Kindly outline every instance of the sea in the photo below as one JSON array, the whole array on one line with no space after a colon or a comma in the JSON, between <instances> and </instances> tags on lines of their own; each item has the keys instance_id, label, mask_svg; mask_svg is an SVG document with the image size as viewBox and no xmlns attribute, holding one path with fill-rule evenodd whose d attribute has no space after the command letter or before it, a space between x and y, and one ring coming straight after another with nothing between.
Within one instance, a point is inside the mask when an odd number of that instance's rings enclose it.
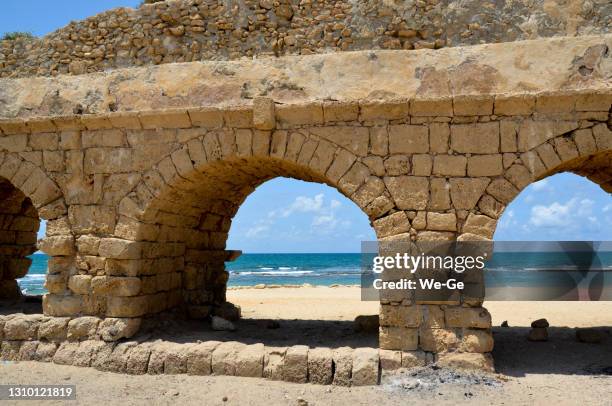
<instances>
[{"instance_id":1,"label":"sea","mask_svg":"<svg viewBox=\"0 0 612 406\"><path fill-rule=\"evenodd\" d=\"M307 284L315 286L350 285L360 285L362 269L366 270L371 258L358 253L267 254L244 254L234 261L226 265L230 275L228 286L281 285L300 285ZM578 265L581 269L591 269L590 275L597 275L608 289L612 289L612 251L593 254L582 260L560 253L546 252L536 252L524 253L506 252L496 253L488 263L485 278L486 286L536 287L562 283L572 283L569 277ZM48 258L45 254L37 253L31 256L33 262L27 275L17 281L25 294L34 295L46 293L44 282ZM584 278L588 272L577 271L578 278Z\"/></svg>"}]
</instances>

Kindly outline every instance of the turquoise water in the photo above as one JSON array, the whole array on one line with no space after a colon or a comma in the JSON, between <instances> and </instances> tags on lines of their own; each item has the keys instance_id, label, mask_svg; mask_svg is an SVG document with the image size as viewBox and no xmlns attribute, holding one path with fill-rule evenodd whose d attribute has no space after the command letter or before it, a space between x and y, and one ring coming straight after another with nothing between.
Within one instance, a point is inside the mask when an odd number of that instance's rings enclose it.
<instances>
[{"instance_id":1,"label":"turquoise water","mask_svg":"<svg viewBox=\"0 0 612 406\"><path fill-rule=\"evenodd\" d=\"M229 286L252 286L257 284L278 285L300 285L304 283L327 286L335 284L358 285L361 281L361 265L364 260L361 253L335 254L244 254L235 261L227 264L227 268L230 273ZM563 272L543 272L546 271L563 269L568 270L576 264L594 269L612 270L612 252L600 252L595 255L571 257L563 253L539 252L521 254L502 252L494 255L492 260L487 264L490 271L485 274L486 285L541 286L555 282L564 283ZM48 257L43 254L34 254L31 268L27 275L18 281L22 289L26 294L41 294L46 292L43 286Z\"/></svg>"}]
</instances>

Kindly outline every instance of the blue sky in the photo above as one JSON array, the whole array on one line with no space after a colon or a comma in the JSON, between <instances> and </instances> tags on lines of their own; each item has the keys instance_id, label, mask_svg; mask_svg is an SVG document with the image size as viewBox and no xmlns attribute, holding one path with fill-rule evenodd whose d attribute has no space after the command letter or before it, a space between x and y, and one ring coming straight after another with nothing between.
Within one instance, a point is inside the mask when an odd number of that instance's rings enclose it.
<instances>
[{"instance_id":1,"label":"blue sky","mask_svg":"<svg viewBox=\"0 0 612 406\"><path fill-rule=\"evenodd\" d=\"M500 220L494 238L499 241L506 240L524 241L541 240L585 240L602 241L612 240L612 195L605 192L597 185L580 176L568 173L560 173L530 185L507 207Z\"/></svg>"},{"instance_id":2,"label":"blue sky","mask_svg":"<svg viewBox=\"0 0 612 406\"><path fill-rule=\"evenodd\" d=\"M109 9L124 6L135 7L141 2L137 0L20 0L2 0L0 18L0 36L6 32L21 31L28 31L37 36L42 36L66 25L73 20L80 20Z\"/></svg>"},{"instance_id":3,"label":"blue sky","mask_svg":"<svg viewBox=\"0 0 612 406\"><path fill-rule=\"evenodd\" d=\"M361 240L374 240L374 234L365 215L351 202L335 190L326 186L287 179L275 179L260 186L244 203L233 222L228 243L228 248L241 249L245 252L359 252ZM559 174L532 185L523 191L505 211L495 235L496 240L612 240L612 197L594 184L579 176L568 174ZM12 31L29 31L39 37L66 25L72 20L79 20L111 8L122 6L136 7L140 0L99 0L95 1L55 0L2 0L2 12L0 16L0 34Z\"/></svg>"}]
</instances>

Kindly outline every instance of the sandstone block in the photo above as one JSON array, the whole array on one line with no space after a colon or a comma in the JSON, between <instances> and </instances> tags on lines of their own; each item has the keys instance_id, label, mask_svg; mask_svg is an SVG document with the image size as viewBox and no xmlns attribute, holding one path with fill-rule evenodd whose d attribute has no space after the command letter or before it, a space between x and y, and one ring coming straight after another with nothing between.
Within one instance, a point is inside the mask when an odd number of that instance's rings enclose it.
<instances>
[{"instance_id":1,"label":"sandstone block","mask_svg":"<svg viewBox=\"0 0 612 406\"><path fill-rule=\"evenodd\" d=\"M323 124L323 109L321 104L315 103L311 104L297 105L279 105L276 109L276 118L280 124L285 126L309 124Z\"/></svg>"},{"instance_id":2,"label":"sandstone block","mask_svg":"<svg viewBox=\"0 0 612 406\"><path fill-rule=\"evenodd\" d=\"M68 286L70 290L76 294L83 295L87 295L90 291L90 287L92 276L90 275L72 275L68 280Z\"/></svg>"},{"instance_id":3,"label":"sandstone block","mask_svg":"<svg viewBox=\"0 0 612 406\"><path fill-rule=\"evenodd\" d=\"M38 248L45 253L50 256L71 256L74 252L75 249L74 244L74 238L70 235L64 235L62 236L48 236L41 240L38 244Z\"/></svg>"},{"instance_id":4,"label":"sandstone block","mask_svg":"<svg viewBox=\"0 0 612 406\"><path fill-rule=\"evenodd\" d=\"M490 354L470 353L448 352L450 353L444 353L438 354L436 364L441 367L446 368L489 372L494 373L493 357Z\"/></svg>"},{"instance_id":5,"label":"sandstone block","mask_svg":"<svg viewBox=\"0 0 612 406\"><path fill-rule=\"evenodd\" d=\"M416 99L411 101L410 106L410 114L413 116L440 116L453 117L453 108L452 99L448 98L444 99L440 98L441 99Z\"/></svg>"},{"instance_id":6,"label":"sandstone block","mask_svg":"<svg viewBox=\"0 0 612 406\"><path fill-rule=\"evenodd\" d=\"M491 352L493 349L493 338L491 333L489 330L479 329L464 329L458 348L459 352L465 352L482 353Z\"/></svg>"},{"instance_id":7,"label":"sandstone block","mask_svg":"<svg viewBox=\"0 0 612 406\"><path fill-rule=\"evenodd\" d=\"M273 380L282 380L282 371L284 360L284 356L286 352L287 348L285 347L265 347L263 375L263 377Z\"/></svg>"},{"instance_id":8,"label":"sandstone block","mask_svg":"<svg viewBox=\"0 0 612 406\"><path fill-rule=\"evenodd\" d=\"M462 233L469 233L479 235L487 238L492 239L496 226L496 220L493 219L487 216L481 215L469 214L467 219L462 229Z\"/></svg>"},{"instance_id":9,"label":"sandstone block","mask_svg":"<svg viewBox=\"0 0 612 406\"><path fill-rule=\"evenodd\" d=\"M488 123L465 124L451 125L451 148L456 151L462 153L470 153L487 154L499 152L500 138L499 122L490 122Z\"/></svg>"},{"instance_id":10,"label":"sandstone block","mask_svg":"<svg viewBox=\"0 0 612 406\"><path fill-rule=\"evenodd\" d=\"M310 132L316 136L323 138L331 142L335 145L341 146L356 155L363 157L367 155L370 135L368 128L364 127L344 126L325 126L321 127L314 127L310 129Z\"/></svg>"},{"instance_id":11,"label":"sandstone block","mask_svg":"<svg viewBox=\"0 0 612 406\"><path fill-rule=\"evenodd\" d=\"M398 176L399 177L385 177L384 181L398 209L403 210L422 210L426 208L429 200L429 182L428 178L424 177Z\"/></svg>"},{"instance_id":12,"label":"sandstone block","mask_svg":"<svg viewBox=\"0 0 612 406\"><path fill-rule=\"evenodd\" d=\"M309 350L308 355L308 372L309 382L317 384L326 385L331 384L333 379L333 353L331 349L327 348L314 348Z\"/></svg>"},{"instance_id":13,"label":"sandstone block","mask_svg":"<svg viewBox=\"0 0 612 406\"><path fill-rule=\"evenodd\" d=\"M129 354L126 364L126 373L137 375L147 374L148 364L152 350L150 345L146 344L141 344L132 348Z\"/></svg>"},{"instance_id":14,"label":"sandstone block","mask_svg":"<svg viewBox=\"0 0 612 406\"><path fill-rule=\"evenodd\" d=\"M63 342L59 347L55 353L53 357L53 362L57 364L64 365L70 365L74 362L75 356L79 346L79 342Z\"/></svg>"},{"instance_id":15,"label":"sandstone block","mask_svg":"<svg viewBox=\"0 0 612 406\"><path fill-rule=\"evenodd\" d=\"M56 317L52 317L40 323L38 331L38 336L39 340L54 341L62 341L66 338L67 332L67 326L70 319L68 318Z\"/></svg>"},{"instance_id":16,"label":"sandstone block","mask_svg":"<svg viewBox=\"0 0 612 406\"><path fill-rule=\"evenodd\" d=\"M105 257L117 259L139 259L142 255L142 243L114 238L104 238L100 240L99 251L99 255Z\"/></svg>"},{"instance_id":17,"label":"sandstone block","mask_svg":"<svg viewBox=\"0 0 612 406\"><path fill-rule=\"evenodd\" d=\"M495 98L495 102L494 113L497 115L507 116L522 115L529 115L533 113L535 109L535 97L531 96L500 96Z\"/></svg>"},{"instance_id":18,"label":"sandstone block","mask_svg":"<svg viewBox=\"0 0 612 406\"><path fill-rule=\"evenodd\" d=\"M187 365L188 359L192 345L188 344L168 343L167 353L164 362L164 374L182 374L187 372Z\"/></svg>"},{"instance_id":19,"label":"sandstone block","mask_svg":"<svg viewBox=\"0 0 612 406\"><path fill-rule=\"evenodd\" d=\"M104 357L96 357L94 367L99 370L120 373L125 373L131 350L138 344L135 342L124 342L116 345L110 354Z\"/></svg>"},{"instance_id":20,"label":"sandstone block","mask_svg":"<svg viewBox=\"0 0 612 406\"><path fill-rule=\"evenodd\" d=\"M80 254L89 255L98 255L98 249L100 245L100 238L86 235L81 235L77 240L77 247Z\"/></svg>"},{"instance_id":21,"label":"sandstone block","mask_svg":"<svg viewBox=\"0 0 612 406\"><path fill-rule=\"evenodd\" d=\"M419 154L413 156L412 161L412 171L413 175L418 176L427 176L431 175L432 169L432 159L430 155L426 154Z\"/></svg>"},{"instance_id":22,"label":"sandstone block","mask_svg":"<svg viewBox=\"0 0 612 406\"><path fill-rule=\"evenodd\" d=\"M344 122L357 120L359 115L359 105L356 103L325 102L324 102L323 105L324 118L325 122L336 122L340 121Z\"/></svg>"},{"instance_id":23,"label":"sandstone block","mask_svg":"<svg viewBox=\"0 0 612 406\"><path fill-rule=\"evenodd\" d=\"M363 121L388 120L392 120L405 118L409 113L409 102L392 102L382 101L380 102L373 101L369 102L360 103L360 119Z\"/></svg>"},{"instance_id":24,"label":"sandstone block","mask_svg":"<svg viewBox=\"0 0 612 406\"><path fill-rule=\"evenodd\" d=\"M134 277L107 277L104 284L105 286L104 292L111 296L119 296L124 297L135 296L141 293L142 281L140 278Z\"/></svg>"},{"instance_id":25,"label":"sandstone block","mask_svg":"<svg viewBox=\"0 0 612 406\"><path fill-rule=\"evenodd\" d=\"M422 317L421 307L416 305L412 306L394 305L381 305L380 314L380 325L384 327L417 327L420 325Z\"/></svg>"},{"instance_id":26,"label":"sandstone block","mask_svg":"<svg viewBox=\"0 0 612 406\"><path fill-rule=\"evenodd\" d=\"M408 368L423 367L430 363L432 357L427 353L421 350L417 350L413 351L407 351L401 352L401 368Z\"/></svg>"},{"instance_id":27,"label":"sandstone block","mask_svg":"<svg viewBox=\"0 0 612 406\"><path fill-rule=\"evenodd\" d=\"M491 316L487 310L483 308L452 307L446 307L444 311L446 326L451 327L456 327L477 328L486 329L491 328Z\"/></svg>"},{"instance_id":28,"label":"sandstone block","mask_svg":"<svg viewBox=\"0 0 612 406\"><path fill-rule=\"evenodd\" d=\"M352 366L353 358L352 354L353 350L349 347L341 347L333 350L333 359L335 370L332 384L340 386L350 386L351 382Z\"/></svg>"},{"instance_id":29,"label":"sandstone block","mask_svg":"<svg viewBox=\"0 0 612 406\"><path fill-rule=\"evenodd\" d=\"M456 96L453 100L453 108L455 116L466 116L489 115L493 114L493 98L488 96Z\"/></svg>"},{"instance_id":30,"label":"sandstone block","mask_svg":"<svg viewBox=\"0 0 612 406\"><path fill-rule=\"evenodd\" d=\"M43 317L33 314L35 315L18 315L6 321L4 325L4 340L36 340L38 337L38 329Z\"/></svg>"},{"instance_id":31,"label":"sandstone block","mask_svg":"<svg viewBox=\"0 0 612 406\"><path fill-rule=\"evenodd\" d=\"M212 372L212 356L213 352L220 342L216 341L208 341L196 344L190 347L187 359L187 373L191 375L210 375Z\"/></svg>"},{"instance_id":32,"label":"sandstone block","mask_svg":"<svg viewBox=\"0 0 612 406\"><path fill-rule=\"evenodd\" d=\"M378 350L374 348L357 348L353 351L352 358L352 386L377 385L379 378L379 359Z\"/></svg>"},{"instance_id":33,"label":"sandstone block","mask_svg":"<svg viewBox=\"0 0 612 406\"><path fill-rule=\"evenodd\" d=\"M246 347L246 345L238 342L231 341L229 342L224 342L218 345L214 350L212 354L212 359L211 363L212 367L212 373L215 375L225 375L234 376L236 375L237 359L237 354Z\"/></svg>"},{"instance_id":34,"label":"sandstone block","mask_svg":"<svg viewBox=\"0 0 612 406\"><path fill-rule=\"evenodd\" d=\"M109 342L120 340L122 338L130 338L136 334L141 324L141 318L113 318L107 317L100 322L98 328L97 333L101 338L103 340Z\"/></svg>"},{"instance_id":35,"label":"sandstone block","mask_svg":"<svg viewBox=\"0 0 612 406\"><path fill-rule=\"evenodd\" d=\"M263 373L264 349L264 345L260 343L256 344L248 345L241 350L236 355L236 376L253 377L262 377Z\"/></svg>"},{"instance_id":36,"label":"sandstone block","mask_svg":"<svg viewBox=\"0 0 612 406\"><path fill-rule=\"evenodd\" d=\"M389 128L389 152L392 154L401 154L424 153L429 151L429 142L428 129L426 126L414 125L391 125Z\"/></svg>"},{"instance_id":37,"label":"sandstone block","mask_svg":"<svg viewBox=\"0 0 612 406\"><path fill-rule=\"evenodd\" d=\"M19 351L23 341L13 341L5 340L0 343L1 347L0 350L0 359L7 361L19 361Z\"/></svg>"},{"instance_id":38,"label":"sandstone block","mask_svg":"<svg viewBox=\"0 0 612 406\"><path fill-rule=\"evenodd\" d=\"M489 183L489 179L483 178L479 178L475 179L471 178L454 178L450 180L450 192L453 205L455 209L465 209L469 210L475 207L476 204L483 194Z\"/></svg>"},{"instance_id":39,"label":"sandstone block","mask_svg":"<svg viewBox=\"0 0 612 406\"><path fill-rule=\"evenodd\" d=\"M522 189L532 182L533 178L531 174L525 166L518 164L513 164L506 172L505 176L518 190Z\"/></svg>"},{"instance_id":40,"label":"sandstone block","mask_svg":"<svg viewBox=\"0 0 612 406\"><path fill-rule=\"evenodd\" d=\"M455 331L451 329L444 329L427 328L419 330L419 343L422 350L439 353L453 349L457 347L459 340Z\"/></svg>"},{"instance_id":41,"label":"sandstone block","mask_svg":"<svg viewBox=\"0 0 612 406\"><path fill-rule=\"evenodd\" d=\"M222 111L215 108L201 108L199 109L191 109L188 113L192 123L195 126L211 128L217 128L223 126L223 116Z\"/></svg>"},{"instance_id":42,"label":"sandstone block","mask_svg":"<svg viewBox=\"0 0 612 406\"><path fill-rule=\"evenodd\" d=\"M55 294L47 294L43 296L43 308L46 315L59 317L66 316L71 316L78 315L83 309L83 298L79 295L64 296Z\"/></svg>"},{"instance_id":43,"label":"sandstone block","mask_svg":"<svg viewBox=\"0 0 612 406\"><path fill-rule=\"evenodd\" d=\"M78 347L75 351L73 360L72 365L77 366L86 367L90 366L92 362L95 358L99 350L105 346L105 344L103 341L93 340L87 340L81 342Z\"/></svg>"},{"instance_id":44,"label":"sandstone block","mask_svg":"<svg viewBox=\"0 0 612 406\"><path fill-rule=\"evenodd\" d=\"M290 382L303 383L307 382L308 360L308 346L302 345L294 346L288 348L285 354L282 370L283 381Z\"/></svg>"},{"instance_id":45,"label":"sandstone block","mask_svg":"<svg viewBox=\"0 0 612 406\"><path fill-rule=\"evenodd\" d=\"M467 158L461 155L436 155L433 160L433 175L450 176L465 176L466 172Z\"/></svg>"},{"instance_id":46,"label":"sandstone block","mask_svg":"<svg viewBox=\"0 0 612 406\"><path fill-rule=\"evenodd\" d=\"M138 116L143 129L169 128L188 128L192 126L189 116L186 111L179 111L181 110L174 111L168 110L170 111L158 112L140 112Z\"/></svg>"},{"instance_id":47,"label":"sandstone block","mask_svg":"<svg viewBox=\"0 0 612 406\"><path fill-rule=\"evenodd\" d=\"M67 339L71 341L90 340L94 339L96 336L98 325L100 323L100 319L98 317L88 316L83 317L78 317L73 319L68 322L67 329Z\"/></svg>"},{"instance_id":48,"label":"sandstone block","mask_svg":"<svg viewBox=\"0 0 612 406\"><path fill-rule=\"evenodd\" d=\"M253 124L255 128L262 130L271 130L275 128L276 123L275 112L275 108L273 99L266 97L255 97L253 100Z\"/></svg>"},{"instance_id":49,"label":"sandstone block","mask_svg":"<svg viewBox=\"0 0 612 406\"><path fill-rule=\"evenodd\" d=\"M457 231L457 219L455 213L445 213L427 212L427 230L444 231Z\"/></svg>"},{"instance_id":50,"label":"sandstone block","mask_svg":"<svg viewBox=\"0 0 612 406\"><path fill-rule=\"evenodd\" d=\"M519 192L511 183L504 179L495 179L490 183L486 189L488 193L499 201L503 203L509 203Z\"/></svg>"},{"instance_id":51,"label":"sandstone block","mask_svg":"<svg viewBox=\"0 0 612 406\"><path fill-rule=\"evenodd\" d=\"M594 138L591 129L582 129L574 132L574 140L577 147L580 155L583 156L595 153L597 152L597 146Z\"/></svg>"},{"instance_id":52,"label":"sandstone block","mask_svg":"<svg viewBox=\"0 0 612 406\"><path fill-rule=\"evenodd\" d=\"M431 123L429 127L429 131L430 147L431 152L445 154L448 152L449 146L450 126L446 123Z\"/></svg>"},{"instance_id":53,"label":"sandstone block","mask_svg":"<svg viewBox=\"0 0 612 406\"><path fill-rule=\"evenodd\" d=\"M418 348L419 337L417 328L395 327L381 327L379 335L379 345L382 349L406 351L415 350Z\"/></svg>"},{"instance_id":54,"label":"sandstone block","mask_svg":"<svg viewBox=\"0 0 612 406\"><path fill-rule=\"evenodd\" d=\"M390 215L374 221L373 225L378 237L382 238L407 232L410 230L410 222L405 212L401 211Z\"/></svg>"},{"instance_id":55,"label":"sandstone block","mask_svg":"<svg viewBox=\"0 0 612 406\"><path fill-rule=\"evenodd\" d=\"M36 351L39 344L39 341L26 341L22 343L19 349L18 359L23 361L27 361L34 360L36 355Z\"/></svg>"},{"instance_id":56,"label":"sandstone block","mask_svg":"<svg viewBox=\"0 0 612 406\"><path fill-rule=\"evenodd\" d=\"M397 351L380 349L379 354L380 364L382 371L394 371L402 367L402 351Z\"/></svg>"},{"instance_id":57,"label":"sandstone block","mask_svg":"<svg viewBox=\"0 0 612 406\"><path fill-rule=\"evenodd\" d=\"M492 176L498 176L503 173L502 154L492 154L490 155L475 155L468 158L467 167L467 173L469 177Z\"/></svg>"},{"instance_id":58,"label":"sandstone block","mask_svg":"<svg viewBox=\"0 0 612 406\"><path fill-rule=\"evenodd\" d=\"M34 356L34 360L42 362L51 362L56 351L58 347L58 344L53 342L46 342L42 341L44 342L40 342L36 349L36 352Z\"/></svg>"}]
</instances>

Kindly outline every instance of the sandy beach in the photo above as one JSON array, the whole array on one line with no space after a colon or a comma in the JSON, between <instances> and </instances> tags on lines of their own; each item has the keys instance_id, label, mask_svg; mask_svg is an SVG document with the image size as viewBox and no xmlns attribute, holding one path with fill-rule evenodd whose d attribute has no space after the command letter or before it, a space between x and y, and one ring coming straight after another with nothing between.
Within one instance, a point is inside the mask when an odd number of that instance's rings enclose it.
<instances>
[{"instance_id":1,"label":"sandy beach","mask_svg":"<svg viewBox=\"0 0 612 406\"><path fill-rule=\"evenodd\" d=\"M359 315L378 313L378 302L360 300L360 287L324 287L261 289L228 289L228 300L241 306L243 317L250 318L266 318L328 320L352 320ZM575 327L612 326L612 302L524 302L501 301L497 302L488 302L484 305L491 313L494 326L499 326L502 321L508 321L509 326L528 327L532 321L541 318L547 318L552 327Z\"/></svg>"},{"instance_id":2,"label":"sandy beach","mask_svg":"<svg viewBox=\"0 0 612 406\"><path fill-rule=\"evenodd\" d=\"M612 302L492 302L485 305L492 312L496 345L494 351L497 374L485 380L469 375L458 375L443 383L431 378L432 371L422 371L417 376L405 375L385 376L380 386L347 388L309 384L296 384L258 379L220 376L152 375L135 376L102 372L93 369L32 362L5 362L0 367L0 382L16 384L52 383L77 385L78 403L166 404L175 403L217 405L282 405L381 404L398 405L416 401L422 404L580 404L609 405L612 397ZM250 343L259 341L268 344L305 344L311 346L377 346L376 335L352 332L352 320L358 315L377 313L378 302L360 302L359 287L304 287L269 289L233 289L228 291L228 299L243 308L243 319L237 323L238 332L214 332L192 323L183 325L168 321L166 334L175 340L187 342L202 339L229 339ZM543 316L551 323L549 341L537 343L526 341L529 323ZM600 345L576 342L575 327L599 327L607 338ZM270 329L263 327L270 319L278 321L278 328ZM509 328L498 327L502 321L508 321ZM415 388L414 380L421 380Z\"/></svg>"}]
</instances>

